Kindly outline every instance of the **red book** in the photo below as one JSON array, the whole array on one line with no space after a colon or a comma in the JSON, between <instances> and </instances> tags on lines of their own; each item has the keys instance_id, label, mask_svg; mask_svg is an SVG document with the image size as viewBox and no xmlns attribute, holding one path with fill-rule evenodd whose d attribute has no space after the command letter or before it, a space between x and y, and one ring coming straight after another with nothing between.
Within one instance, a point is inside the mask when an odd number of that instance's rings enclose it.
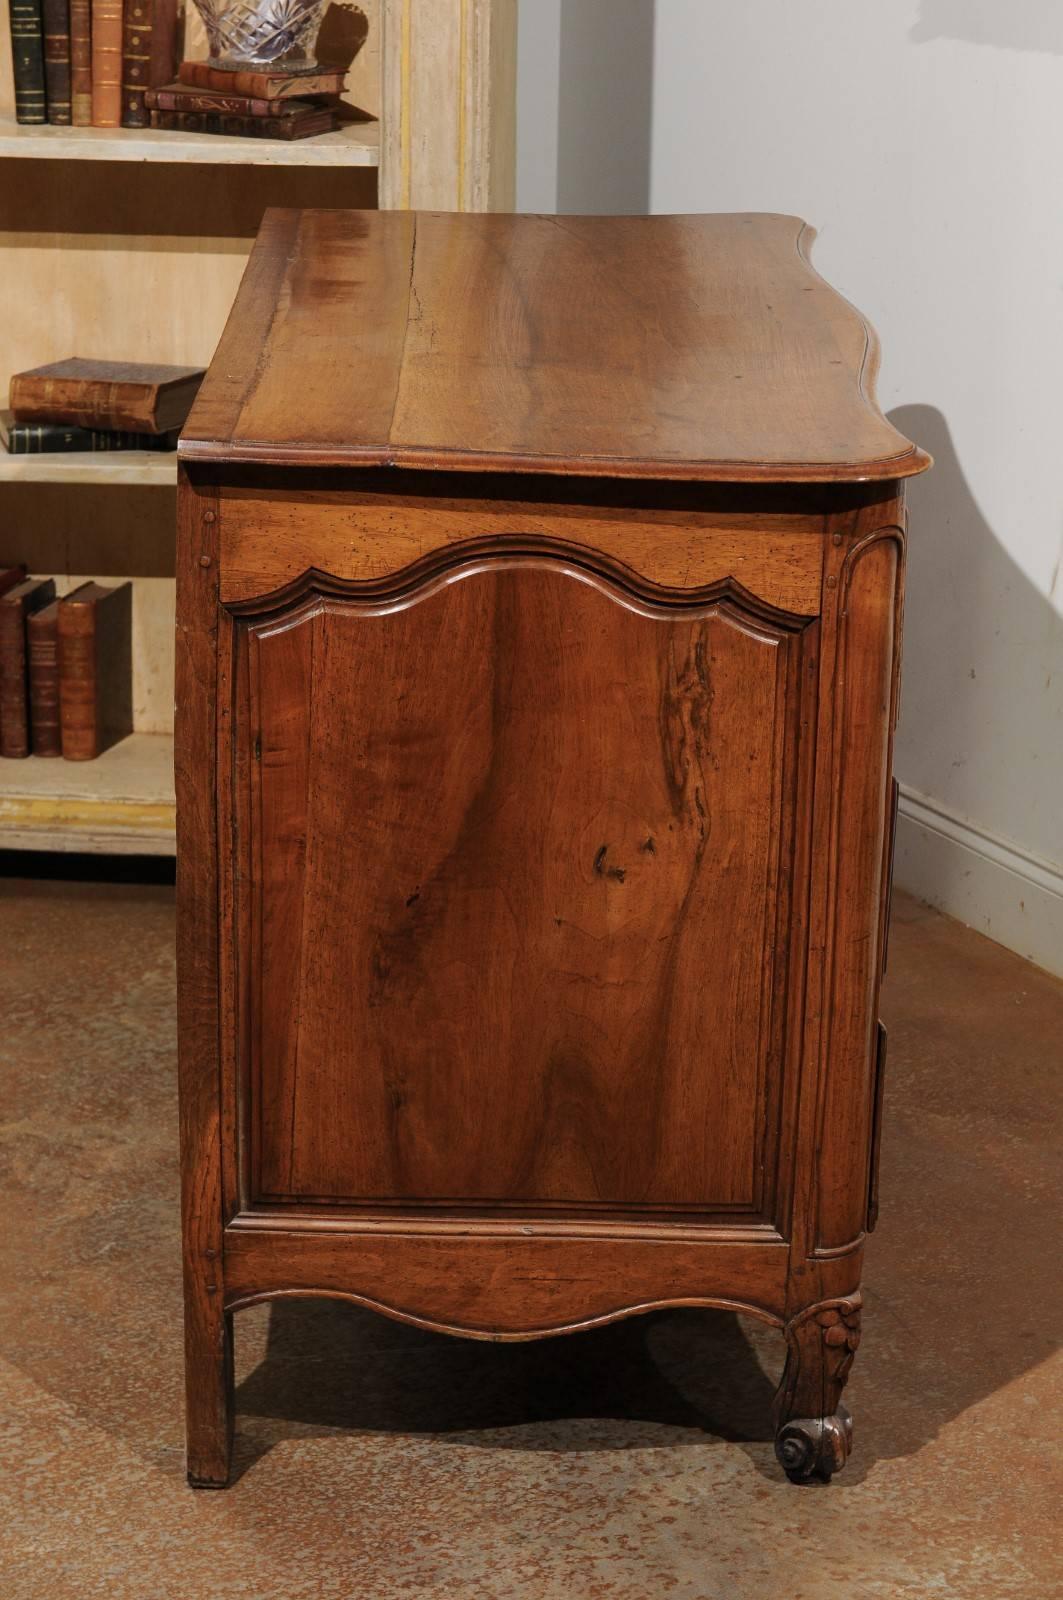
<instances>
[{"instance_id":1,"label":"red book","mask_svg":"<svg viewBox=\"0 0 1063 1600\"><path fill-rule=\"evenodd\" d=\"M112 589L93 583L85 583L59 601L58 646L61 742L63 757L70 760L91 760L132 731L132 585L128 582Z\"/></svg>"},{"instance_id":2,"label":"red book","mask_svg":"<svg viewBox=\"0 0 1063 1600\"><path fill-rule=\"evenodd\" d=\"M27 640L30 718L30 742L32 754L43 757L58 757L62 755L59 704L58 630L59 602L53 601L27 618Z\"/></svg>"},{"instance_id":3,"label":"red book","mask_svg":"<svg viewBox=\"0 0 1063 1600\"><path fill-rule=\"evenodd\" d=\"M179 71L180 82L190 87L265 99L293 97L306 99L323 96L337 96L342 93L346 74L344 70L321 67L317 72L300 74L276 70L232 70L216 67L205 61L182 61Z\"/></svg>"},{"instance_id":4,"label":"red book","mask_svg":"<svg viewBox=\"0 0 1063 1600\"><path fill-rule=\"evenodd\" d=\"M148 90L145 99L148 110L179 112L212 112L261 117L273 115L292 115L315 108L310 100L295 98L256 98L244 95L189 88L179 83L173 83Z\"/></svg>"},{"instance_id":5,"label":"red book","mask_svg":"<svg viewBox=\"0 0 1063 1600\"><path fill-rule=\"evenodd\" d=\"M270 138L290 141L310 137L333 130L336 124L333 111L327 107L310 106L296 114L264 117L223 113L154 111L150 113L152 127L164 130L260 138Z\"/></svg>"},{"instance_id":6,"label":"red book","mask_svg":"<svg viewBox=\"0 0 1063 1600\"><path fill-rule=\"evenodd\" d=\"M0 597L0 757L21 759L30 755L29 686L27 651L27 621L32 614L50 603L55 597L54 579L28 579L16 584Z\"/></svg>"}]
</instances>

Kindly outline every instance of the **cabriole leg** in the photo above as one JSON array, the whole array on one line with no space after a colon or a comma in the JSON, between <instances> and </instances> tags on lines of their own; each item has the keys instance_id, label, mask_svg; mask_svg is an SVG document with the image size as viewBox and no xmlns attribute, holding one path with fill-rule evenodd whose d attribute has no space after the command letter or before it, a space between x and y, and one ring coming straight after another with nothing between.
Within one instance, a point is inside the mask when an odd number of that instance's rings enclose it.
<instances>
[{"instance_id":1,"label":"cabriole leg","mask_svg":"<svg viewBox=\"0 0 1063 1600\"><path fill-rule=\"evenodd\" d=\"M852 1444L852 1421L840 1398L860 1339L861 1295L856 1292L844 1298L823 1301L800 1312L786 1327L787 1353L786 1365L774 1405L775 1453L791 1481L800 1482L815 1478L826 1481L846 1463Z\"/></svg>"}]
</instances>

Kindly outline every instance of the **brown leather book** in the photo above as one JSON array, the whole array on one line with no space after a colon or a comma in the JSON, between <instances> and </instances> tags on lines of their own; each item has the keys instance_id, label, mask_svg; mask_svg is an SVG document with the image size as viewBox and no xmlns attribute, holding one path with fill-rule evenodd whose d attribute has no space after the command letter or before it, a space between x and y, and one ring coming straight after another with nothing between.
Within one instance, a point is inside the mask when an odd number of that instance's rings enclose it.
<instances>
[{"instance_id":1,"label":"brown leather book","mask_svg":"<svg viewBox=\"0 0 1063 1600\"><path fill-rule=\"evenodd\" d=\"M332 131L336 124L331 108L310 106L296 114L264 117L203 112L182 112L154 111L150 113L151 127L164 130L286 140L290 141L305 138Z\"/></svg>"},{"instance_id":2,"label":"brown leather book","mask_svg":"<svg viewBox=\"0 0 1063 1600\"><path fill-rule=\"evenodd\" d=\"M71 109L71 50L69 0L42 0L43 44L48 122L57 125L70 125L72 120Z\"/></svg>"},{"instance_id":3,"label":"brown leather book","mask_svg":"<svg viewBox=\"0 0 1063 1600\"><path fill-rule=\"evenodd\" d=\"M122 127L146 127L150 124L144 95L149 88L168 82L173 77L178 61L178 0L125 0L122 78Z\"/></svg>"},{"instance_id":4,"label":"brown leather book","mask_svg":"<svg viewBox=\"0 0 1063 1600\"><path fill-rule=\"evenodd\" d=\"M178 82L147 90L145 101L148 110L175 112L208 112L260 117L286 115L293 115L313 107L313 101L296 98L281 98L265 99L236 94L190 88Z\"/></svg>"},{"instance_id":5,"label":"brown leather book","mask_svg":"<svg viewBox=\"0 0 1063 1600\"><path fill-rule=\"evenodd\" d=\"M76 126L90 126L92 121L91 0L70 0L70 46L72 123Z\"/></svg>"},{"instance_id":6,"label":"brown leather book","mask_svg":"<svg viewBox=\"0 0 1063 1600\"><path fill-rule=\"evenodd\" d=\"M55 597L54 579L28 579L16 584L0 597L0 757L21 759L30 755L29 691L27 660L27 622L30 615L50 603Z\"/></svg>"},{"instance_id":7,"label":"brown leather book","mask_svg":"<svg viewBox=\"0 0 1063 1600\"><path fill-rule=\"evenodd\" d=\"M132 732L132 585L128 582L112 589L89 581L61 599L59 606L58 641L60 716L62 756L69 760L90 760Z\"/></svg>"},{"instance_id":8,"label":"brown leather book","mask_svg":"<svg viewBox=\"0 0 1063 1600\"><path fill-rule=\"evenodd\" d=\"M62 755L59 707L58 629L59 603L54 600L28 617L26 626L28 663L30 721L30 743L32 754L43 757L58 757Z\"/></svg>"},{"instance_id":9,"label":"brown leather book","mask_svg":"<svg viewBox=\"0 0 1063 1600\"><path fill-rule=\"evenodd\" d=\"M142 432L158 435L183 426L205 372L200 368L70 358L15 375L10 384L10 408L17 423L62 422L92 429Z\"/></svg>"},{"instance_id":10,"label":"brown leather book","mask_svg":"<svg viewBox=\"0 0 1063 1600\"><path fill-rule=\"evenodd\" d=\"M344 70L322 67L315 73L294 74L282 71L231 70L212 66L208 61L185 61L180 64L179 81L190 87L264 99L291 97L306 98L338 95L342 92L346 75Z\"/></svg>"},{"instance_id":11,"label":"brown leather book","mask_svg":"<svg viewBox=\"0 0 1063 1600\"><path fill-rule=\"evenodd\" d=\"M98 127L119 127L121 119L122 0L91 0L92 125Z\"/></svg>"},{"instance_id":12,"label":"brown leather book","mask_svg":"<svg viewBox=\"0 0 1063 1600\"><path fill-rule=\"evenodd\" d=\"M19 564L5 569L0 563L0 595L2 595L26 578L26 569L24 564Z\"/></svg>"}]
</instances>

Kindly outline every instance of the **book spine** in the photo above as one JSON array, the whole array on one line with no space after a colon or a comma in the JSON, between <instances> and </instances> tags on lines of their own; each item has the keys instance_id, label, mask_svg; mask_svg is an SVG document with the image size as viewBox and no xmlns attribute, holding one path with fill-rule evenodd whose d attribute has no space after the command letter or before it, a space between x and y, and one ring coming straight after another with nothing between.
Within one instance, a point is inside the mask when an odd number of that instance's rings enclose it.
<instances>
[{"instance_id":1,"label":"book spine","mask_svg":"<svg viewBox=\"0 0 1063 1600\"><path fill-rule=\"evenodd\" d=\"M131 451L165 451L175 448L174 434L151 435L140 433L67 427L59 423L47 424L16 423L9 426L7 438L8 454L35 454Z\"/></svg>"},{"instance_id":2,"label":"book spine","mask_svg":"<svg viewBox=\"0 0 1063 1600\"><path fill-rule=\"evenodd\" d=\"M290 108L303 109L305 103L279 99L264 99L189 90L149 89L145 97L147 109L174 112L216 112L258 116L292 114Z\"/></svg>"},{"instance_id":3,"label":"book spine","mask_svg":"<svg viewBox=\"0 0 1063 1600\"><path fill-rule=\"evenodd\" d=\"M71 105L71 85L70 24L68 0L42 0L43 49L46 87L46 105L48 122L57 125L70 125L72 120Z\"/></svg>"},{"instance_id":4,"label":"book spine","mask_svg":"<svg viewBox=\"0 0 1063 1600\"><path fill-rule=\"evenodd\" d=\"M149 127L149 117L145 102L145 92L149 86L150 66L152 52L153 0L126 0L124 16L124 41L122 71L122 127Z\"/></svg>"},{"instance_id":5,"label":"book spine","mask_svg":"<svg viewBox=\"0 0 1063 1600\"><path fill-rule=\"evenodd\" d=\"M119 127L121 120L122 97L121 82L122 54L122 0L91 0L91 15L92 125L98 127Z\"/></svg>"},{"instance_id":6,"label":"book spine","mask_svg":"<svg viewBox=\"0 0 1063 1600\"><path fill-rule=\"evenodd\" d=\"M28 690L26 663L26 630L24 609L21 604L0 604L0 757L21 759L29 755Z\"/></svg>"},{"instance_id":7,"label":"book spine","mask_svg":"<svg viewBox=\"0 0 1063 1600\"><path fill-rule=\"evenodd\" d=\"M70 0L70 42L72 123L76 126L90 126L92 121L91 0Z\"/></svg>"},{"instance_id":8,"label":"book spine","mask_svg":"<svg viewBox=\"0 0 1063 1600\"><path fill-rule=\"evenodd\" d=\"M58 607L54 604L27 619L27 634L31 746L33 755L58 758L62 753L59 700L58 631Z\"/></svg>"},{"instance_id":9,"label":"book spine","mask_svg":"<svg viewBox=\"0 0 1063 1600\"><path fill-rule=\"evenodd\" d=\"M23 124L44 124L47 120L43 46L42 10L40 0L10 0L10 26L12 47L16 121Z\"/></svg>"},{"instance_id":10,"label":"book spine","mask_svg":"<svg viewBox=\"0 0 1063 1600\"><path fill-rule=\"evenodd\" d=\"M58 630L59 697L62 757L69 760L95 759L99 749L96 643L96 607L90 604L69 605L60 603Z\"/></svg>"},{"instance_id":11,"label":"book spine","mask_svg":"<svg viewBox=\"0 0 1063 1600\"><path fill-rule=\"evenodd\" d=\"M156 390L144 384L41 377L31 372L12 376L10 387L10 407L17 423L61 423L82 428L106 431L158 431L155 427Z\"/></svg>"},{"instance_id":12,"label":"book spine","mask_svg":"<svg viewBox=\"0 0 1063 1600\"><path fill-rule=\"evenodd\" d=\"M332 125L330 117L308 126L300 117L260 117L200 112L180 112L154 111L150 113L152 127L166 130L290 140L329 131Z\"/></svg>"}]
</instances>

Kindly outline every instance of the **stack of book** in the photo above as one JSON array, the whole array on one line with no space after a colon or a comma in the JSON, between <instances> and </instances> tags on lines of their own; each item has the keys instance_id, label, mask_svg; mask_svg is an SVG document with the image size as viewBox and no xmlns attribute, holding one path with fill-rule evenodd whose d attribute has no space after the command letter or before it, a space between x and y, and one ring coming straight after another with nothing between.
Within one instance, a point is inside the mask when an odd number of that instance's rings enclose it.
<instances>
[{"instance_id":1,"label":"stack of book","mask_svg":"<svg viewBox=\"0 0 1063 1600\"><path fill-rule=\"evenodd\" d=\"M132 731L132 585L127 582L111 588L88 581L57 601L54 578L27 578L24 566L4 567L0 562L0 757L19 759L32 755L80 760L91 760Z\"/></svg>"},{"instance_id":2,"label":"stack of book","mask_svg":"<svg viewBox=\"0 0 1063 1600\"><path fill-rule=\"evenodd\" d=\"M143 449L173 450L204 375L204 369L154 364L113 362L71 358L14 375L10 385L10 409L0 413L0 441L11 454Z\"/></svg>"},{"instance_id":3,"label":"stack of book","mask_svg":"<svg viewBox=\"0 0 1063 1600\"><path fill-rule=\"evenodd\" d=\"M283 71L228 70L203 62L181 62L179 78L181 0L9 0L13 58L16 118L19 123L162 129L292 140L327 132L336 127L336 106L344 85L344 70L328 68L299 74Z\"/></svg>"},{"instance_id":4,"label":"stack of book","mask_svg":"<svg viewBox=\"0 0 1063 1600\"><path fill-rule=\"evenodd\" d=\"M142 128L150 126L145 94L148 89L172 78L179 58L179 0L104 0L9 0L13 58L16 118L19 123Z\"/></svg>"},{"instance_id":5,"label":"stack of book","mask_svg":"<svg viewBox=\"0 0 1063 1600\"><path fill-rule=\"evenodd\" d=\"M315 72L295 74L281 70L231 70L203 62L186 61L181 64L178 81L147 92L146 99L152 127L176 131L294 140L329 132L337 126L336 106L346 77L341 69L322 68Z\"/></svg>"}]
</instances>

